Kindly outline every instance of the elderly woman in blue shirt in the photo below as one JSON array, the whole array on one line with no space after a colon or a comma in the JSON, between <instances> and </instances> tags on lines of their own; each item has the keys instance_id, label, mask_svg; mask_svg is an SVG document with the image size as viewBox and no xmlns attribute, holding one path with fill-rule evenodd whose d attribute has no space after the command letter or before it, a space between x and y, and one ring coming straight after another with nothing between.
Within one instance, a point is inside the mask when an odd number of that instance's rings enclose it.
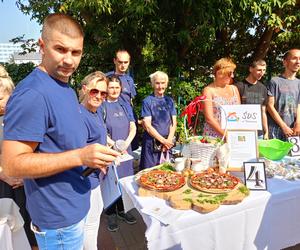
<instances>
[{"instance_id":1,"label":"elderly woman in blue shirt","mask_svg":"<svg viewBox=\"0 0 300 250\"><path fill-rule=\"evenodd\" d=\"M141 114L143 125L145 131L143 135L140 165L140 169L152 167L159 164L162 156L165 156L170 153L170 149L174 146L174 140L173 140L177 124L176 119L176 111L173 99L165 94L168 84L169 79L167 74L161 71L157 71L149 76L154 92L143 100Z\"/></svg>"}]
</instances>

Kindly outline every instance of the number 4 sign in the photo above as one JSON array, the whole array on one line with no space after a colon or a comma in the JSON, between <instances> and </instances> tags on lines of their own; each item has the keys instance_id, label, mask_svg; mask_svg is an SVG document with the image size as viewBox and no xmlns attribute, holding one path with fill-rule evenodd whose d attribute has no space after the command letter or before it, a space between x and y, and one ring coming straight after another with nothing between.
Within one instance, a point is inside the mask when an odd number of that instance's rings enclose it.
<instances>
[{"instance_id":1,"label":"number 4 sign","mask_svg":"<svg viewBox=\"0 0 300 250\"><path fill-rule=\"evenodd\" d=\"M294 145L290 152L291 152L291 156L300 156L300 137L298 136L294 136L292 137L288 137L288 141L294 144Z\"/></svg>"},{"instance_id":2,"label":"number 4 sign","mask_svg":"<svg viewBox=\"0 0 300 250\"><path fill-rule=\"evenodd\" d=\"M266 176L265 171L265 167L264 162L244 162L244 169L245 185L251 190L267 190Z\"/></svg>"}]
</instances>

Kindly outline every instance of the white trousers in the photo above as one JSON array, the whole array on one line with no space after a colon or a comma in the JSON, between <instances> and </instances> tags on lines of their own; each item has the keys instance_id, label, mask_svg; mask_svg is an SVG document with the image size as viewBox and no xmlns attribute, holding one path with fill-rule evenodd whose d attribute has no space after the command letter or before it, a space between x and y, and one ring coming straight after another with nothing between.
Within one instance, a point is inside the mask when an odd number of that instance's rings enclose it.
<instances>
[{"instance_id":1,"label":"white trousers","mask_svg":"<svg viewBox=\"0 0 300 250\"><path fill-rule=\"evenodd\" d=\"M103 209L103 204L100 186L96 188L91 190L90 205L90 209L88 213L86 218L86 222L84 228L84 250L97 250L97 240L101 214Z\"/></svg>"}]
</instances>

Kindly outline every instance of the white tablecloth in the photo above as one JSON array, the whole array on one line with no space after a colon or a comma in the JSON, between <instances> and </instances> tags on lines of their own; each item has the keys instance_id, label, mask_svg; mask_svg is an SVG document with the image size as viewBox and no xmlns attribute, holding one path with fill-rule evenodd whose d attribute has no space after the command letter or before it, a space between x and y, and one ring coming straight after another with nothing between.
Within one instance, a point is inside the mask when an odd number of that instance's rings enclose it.
<instances>
[{"instance_id":1,"label":"white tablecloth","mask_svg":"<svg viewBox=\"0 0 300 250\"><path fill-rule=\"evenodd\" d=\"M24 222L19 212L19 208L13 200L8 198L1 198L0 201L0 250L32 250L29 243L23 227Z\"/></svg>"},{"instance_id":2,"label":"white tablecloth","mask_svg":"<svg viewBox=\"0 0 300 250\"><path fill-rule=\"evenodd\" d=\"M121 180L121 184L123 189L123 198L126 211L135 207L141 214L147 226L146 235L149 249L185 249L189 250L194 249L220 249L224 250L259 249L279 249L294 245L300 242L300 181L290 181L273 178L267 181L268 187L268 191L251 191L250 196L245 199L242 203L235 205L223 205L215 211L207 214L203 214L190 210L183 211L177 210L171 208L169 212L178 218L168 225L165 225L153 217L144 213L140 210L151 207L163 208L169 205L164 200L153 197L141 197L137 196L137 185L132 177L126 177Z\"/></svg>"}]
</instances>

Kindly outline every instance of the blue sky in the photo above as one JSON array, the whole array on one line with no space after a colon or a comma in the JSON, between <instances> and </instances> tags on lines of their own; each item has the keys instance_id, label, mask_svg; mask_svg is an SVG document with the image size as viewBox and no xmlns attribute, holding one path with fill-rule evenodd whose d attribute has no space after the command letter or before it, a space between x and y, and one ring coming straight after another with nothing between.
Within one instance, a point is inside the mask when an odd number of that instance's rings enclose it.
<instances>
[{"instance_id":1,"label":"blue sky","mask_svg":"<svg viewBox=\"0 0 300 250\"><path fill-rule=\"evenodd\" d=\"M10 42L9 40L18 36L25 34L25 39L31 39L29 38L38 39L40 35L41 28L35 20L30 20L30 16L23 14L17 7L14 0L4 0L3 2L0 0L0 22L1 26L0 33L0 43Z\"/></svg>"}]
</instances>

